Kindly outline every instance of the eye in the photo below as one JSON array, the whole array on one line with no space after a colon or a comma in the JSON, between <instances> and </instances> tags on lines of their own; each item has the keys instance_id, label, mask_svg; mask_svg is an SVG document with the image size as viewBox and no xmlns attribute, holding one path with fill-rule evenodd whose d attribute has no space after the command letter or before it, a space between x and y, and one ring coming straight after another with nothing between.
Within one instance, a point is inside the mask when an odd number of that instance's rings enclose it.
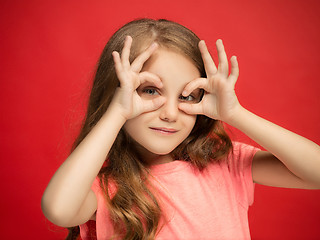
<instances>
[{"instance_id":1,"label":"eye","mask_svg":"<svg viewBox=\"0 0 320 240\"><path fill-rule=\"evenodd\" d=\"M195 99L195 97L191 95L184 97L186 96L181 95L180 98L182 101L194 101Z\"/></svg>"},{"instance_id":2,"label":"eye","mask_svg":"<svg viewBox=\"0 0 320 240\"><path fill-rule=\"evenodd\" d=\"M142 93L146 93L148 95L158 95L159 93L155 90L157 89L150 88L146 88L142 90Z\"/></svg>"}]
</instances>

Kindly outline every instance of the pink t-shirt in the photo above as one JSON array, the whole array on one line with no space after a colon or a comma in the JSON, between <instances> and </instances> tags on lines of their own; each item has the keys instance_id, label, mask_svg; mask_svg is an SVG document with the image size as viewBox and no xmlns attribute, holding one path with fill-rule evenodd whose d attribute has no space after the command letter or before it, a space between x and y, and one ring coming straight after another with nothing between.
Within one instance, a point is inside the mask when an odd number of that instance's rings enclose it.
<instances>
[{"instance_id":1,"label":"pink t-shirt","mask_svg":"<svg viewBox=\"0 0 320 240\"><path fill-rule=\"evenodd\" d=\"M248 208L253 202L254 184L252 178L251 168L253 155L260 149L244 144L238 143L234 143L234 150L225 161L208 165L206 169L201 172L194 168L189 162L181 161L175 161L168 163L152 166L151 171L153 184L158 188L157 196L164 212L166 216L166 222L156 237L157 240L163 240L182 239L191 240L195 239L199 240L220 239L231 240L250 239L250 235L248 223ZM96 218L96 232L98 240L103 240L110 239L113 233L113 229L108 214L108 210L97 178L92 188L96 194L98 203ZM91 237L92 233L87 222L80 226L81 239L86 240L96 239Z\"/></svg>"}]
</instances>

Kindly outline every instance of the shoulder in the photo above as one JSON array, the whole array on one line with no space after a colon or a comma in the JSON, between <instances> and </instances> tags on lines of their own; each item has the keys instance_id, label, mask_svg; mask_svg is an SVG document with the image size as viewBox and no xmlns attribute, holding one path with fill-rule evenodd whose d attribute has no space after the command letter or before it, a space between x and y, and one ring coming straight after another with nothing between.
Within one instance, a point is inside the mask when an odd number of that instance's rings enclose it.
<instances>
[{"instance_id":1,"label":"shoulder","mask_svg":"<svg viewBox=\"0 0 320 240\"><path fill-rule=\"evenodd\" d=\"M250 155L254 154L258 151L260 150L260 149L251 145L245 143L239 142L234 141L233 144L233 154L239 155Z\"/></svg>"},{"instance_id":2,"label":"shoulder","mask_svg":"<svg viewBox=\"0 0 320 240\"><path fill-rule=\"evenodd\" d=\"M260 149L256 147L244 143L238 142L233 142L233 148L227 158L227 162L230 167L238 167L236 168L242 167L242 168L249 165L252 165L252 162L255 155Z\"/></svg>"}]
</instances>

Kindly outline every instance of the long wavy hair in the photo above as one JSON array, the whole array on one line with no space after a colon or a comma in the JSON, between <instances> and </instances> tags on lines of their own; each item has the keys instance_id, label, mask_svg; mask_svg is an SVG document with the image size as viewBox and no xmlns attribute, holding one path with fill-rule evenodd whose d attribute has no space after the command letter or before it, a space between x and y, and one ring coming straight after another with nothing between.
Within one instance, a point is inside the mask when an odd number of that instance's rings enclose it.
<instances>
[{"instance_id":1,"label":"long wavy hair","mask_svg":"<svg viewBox=\"0 0 320 240\"><path fill-rule=\"evenodd\" d=\"M108 155L106 163L98 174L103 191L107 201L116 239L154 239L160 228L160 219L163 215L160 205L156 196L156 190L148 180L150 176L148 170L139 157L132 139L125 131L121 129ZM139 19L128 23L122 27L110 38L103 51L99 60L89 100L87 112L80 133L72 148L75 149L97 123L106 111L113 97L115 90L120 85L116 75L112 55L113 50L121 53L126 35L130 35L133 39L130 55L130 63L153 42L157 42L160 47L175 51L192 60L202 77L206 77L203 61L198 46L200 39L189 29L177 23L167 20ZM171 153L174 159L189 161L201 171L210 163L217 162L224 158L232 148L232 144L220 121L214 120L202 115L198 115L195 125L189 136ZM75 239L79 233L79 227L70 228L68 239ZM110 196L108 189L111 181L116 187L116 192Z\"/></svg>"}]
</instances>

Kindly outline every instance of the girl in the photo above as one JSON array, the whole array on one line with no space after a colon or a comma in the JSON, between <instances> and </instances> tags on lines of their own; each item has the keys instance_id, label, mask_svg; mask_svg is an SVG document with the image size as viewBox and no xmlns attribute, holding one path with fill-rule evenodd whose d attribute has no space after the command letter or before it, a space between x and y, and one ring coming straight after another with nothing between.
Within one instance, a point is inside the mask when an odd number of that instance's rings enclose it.
<instances>
[{"instance_id":1,"label":"girl","mask_svg":"<svg viewBox=\"0 0 320 240\"><path fill-rule=\"evenodd\" d=\"M48 219L59 226L70 227L79 226L82 239L191 239L250 239L247 215L248 207L253 202L253 182L272 186L315 189L320 187L320 147L314 143L265 120L253 114L241 106L234 91L239 72L236 56L231 57L231 69L229 74L228 60L221 39L216 42L219 64L215 65L204 42L188 29L176 23L165 20L142 19L128 23L113 35L103 51L97 68L85 121L72 153L54 174L44 193L42 200L42 209ZM221 121L233 126L246 134L268 151L263 151L241 143L232 143L224 130ZM89 226L89 219L96 221L96 233Z\"/></svg>"}]
</instances>

